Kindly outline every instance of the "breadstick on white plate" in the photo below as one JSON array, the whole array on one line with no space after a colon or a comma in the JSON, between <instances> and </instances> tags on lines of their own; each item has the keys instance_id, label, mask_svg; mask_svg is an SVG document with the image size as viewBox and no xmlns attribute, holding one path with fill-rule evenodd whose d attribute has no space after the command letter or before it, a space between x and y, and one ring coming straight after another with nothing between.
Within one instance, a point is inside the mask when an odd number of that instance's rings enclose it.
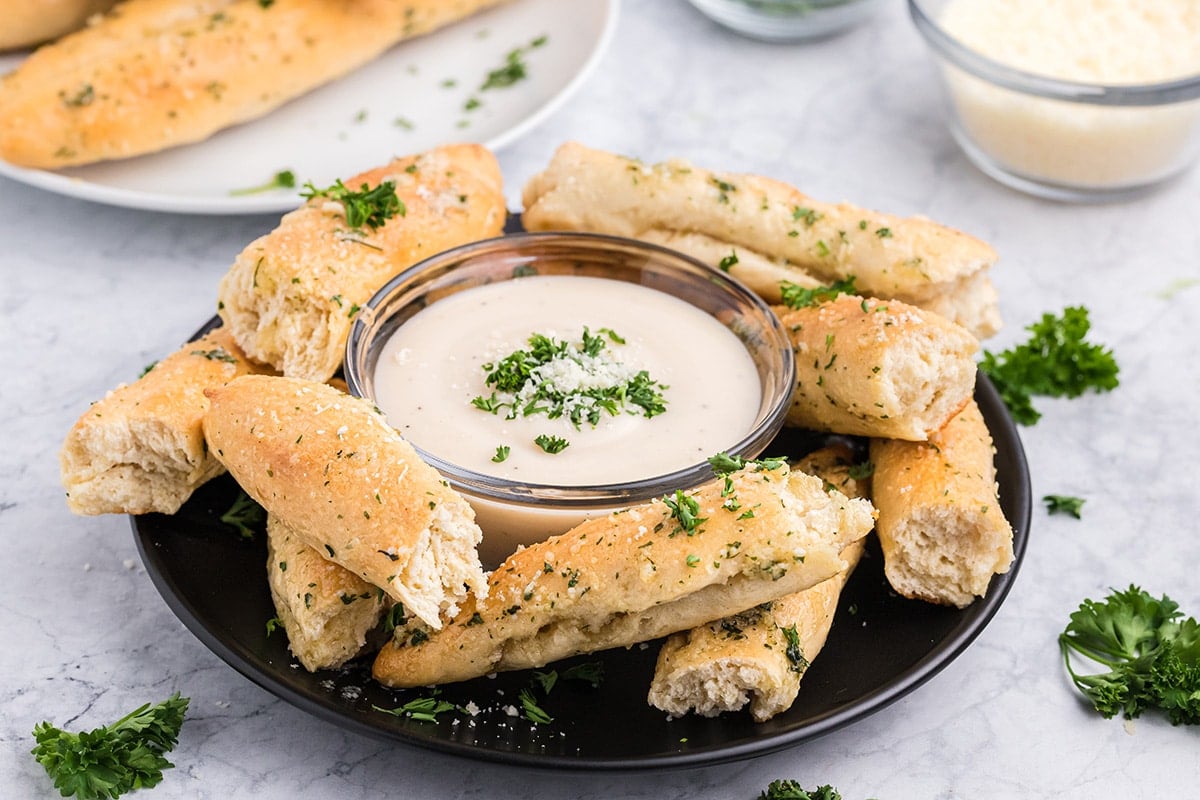
<instances>
[{"instance_id":1,"label":"breadstick on white plate","mask_svg":"<svg viewBox=\"0 0 1200 800\"><path fill-rule=\"evenodd\" d=\"M461 244L501 234L506 216L501 174L494 154L479 145L449 145L400 159L343 181L347 188L358 193L365 184L372 189L392 183L396 203L386 205L390 213L376 229L367 224L350 225L345 203L322 195L283 217L278 227L244 248L220 283L218 310L248 356L272 365L285 375L324 382L340 368L349 331L359 310L387 280L421 259Z\"/></svg>"},{"instance_id":2,"label":"breadstick on white plate","mask_svg":"<svg viewBox=\"0 0 1200 800\"><path fill-rule=\"evenodd\" d=\"M864 548L864 539L848 545L841 554L847 565L840 573L810 588L699 627L670 635L660 650L647 700L650 704L676 717L692 712L707 718L748 706L755 721L764 721L790 708L799 692L802 677L823 647L832 625L840 595ZM864 495L862 483L853 476L848 448L831 445L808 455L794 465L794 469L820 477L828 491L841 491L851 497Z\"/></svg>"},{"instance_id":3,"label":"breadstick on white plate","mask_svg":"<svg viewBox=\"0 0 1200 800\"><path fill-rule=\"evenodd\" d=\"M274 605L289 642L289 649L309 672L340 666L363 651L367 638L391 603L385 592L325 557L319 551L309 545L276 515L268 514L266 528L268 556L267 561L268 581Z\"/></svg>"},{"instance_id":4,"label":"breadstick on white plate","mask_svg":"<svg viewBox=\"0 0 1200 800\"><path fill-rule=\"evenodd\" d=\"M211 405L202 425L209 447L247 494L288 526L304 542L389 595L424 622L437 628L443 614L452 615L470 592L487 593L487 583L476 551L482 537L470 505L441 478L367 401L343 393L326 384L284 377L248 376L208 392Z\"/></svg>"},{"instance_id":5,"label":"breadstick on white plate","mask_svg":"<svg viewBox=\"0 0 1200 800\"><path fill-rule=\"evenodd\" d=\"M0 6L0 51L30 47L56 38L81 28L92 16L104 11L114 5L117 0L6 0Z\"/></svg>"},{"instance_id":6,"label":"breadstick on white plate","mask_svg":"<svg viewBox=\"0 0 1200 800\"><path fill-rule=\"evenodd\" d=\"M1014 557L1012 528L1000 505L994 463L994 442L974 399L926 443L872 439L869 454L873 465L872 498L879 512L877 531L883 549L885 574L893 588L902 596L962 608L986 593L993 575L1007 572Z\"/></svg>"},{"instance_id":7,"label":"breadstick on white plate","mask_svg":"<svg viewBox=\"0 0 1200 800\"><path fill-rule=\"evenodd\" d=\"M135 382L116 388L82 414L67 435L60 451L60 471L69 507L75 514L114 514L175 513L197 487L224 471L220 462L206 448L201 423L208 404L204 389L228 382L238 376L265 369L247 360L226 328L218 328L159 361Z\"/></svg>"},{"instance_id":8,"label":"breadstick on white plate","mask_svg":"<svg viewBox=\"0 0 1200 800\"><path fill-rule=\"evenodd\" d=\"M901 300L942 313L983 339L999 329L998 297L987 275L998 254L981 240L920 216L900 217L844 203L833 204L816 200L781 182L754 175L716 172L679 160L650 164L568 142L560 147L545 170L533 177L523 189L523 223L528 230L580 230L627 236L661 244L686 253L716 268L725 269L771 302L778 302L781 281L812 287L855 277L857 290L868 296Z\"/></svg>"},{"instance_id":9,"label":"breadstick on white plate","mask_svg":"<svg viewBox=\"0 0 1200 800\"><path fill-rule=\"evenodd\" d=\"M823 491L821 479L797 473L790 481L787 466L765 469L749 466L690 494L681 493L585 522L570 531L514 553L491 576L487 598L470 598L456 617L434 633L413 625L399 628L378 654L373 670L376 679L389 686L419 686L465 680L498 671L537 667L575 654L635 644L708 622L819 583L844 569L843 549L867 534L874 520L870 503Z\"/></svg>"},{"instance_id":10,"label":"breadstick on white plate","mask_svg":"<svg viewBox=\"0 0 1200 800\"><path fill-rule=\"evenodd\" d=\"M23 167L53 169L145 154L205 139L221 129L259 117L294 98L370 62L394 44L459 20L499 0L172 0L128 0L92 25L39 49L0 83L0 158Z\"/></svg>"},{"instance_id":11,"label":"breadstick on white plate","mask_svg":"<svg viewBox=\"0 0 1200 800\"><path fill-rule=\"evenodd\" d=\"M939 315L896 300L884 301L842 294L831 301L795 309L775 307L792 343L797 379L787 419L788 425L836 433L921 441L940 428L968 402L974 391L977 367L973 357L979 343L969 332Z\"/></svg>"}]
</instances>

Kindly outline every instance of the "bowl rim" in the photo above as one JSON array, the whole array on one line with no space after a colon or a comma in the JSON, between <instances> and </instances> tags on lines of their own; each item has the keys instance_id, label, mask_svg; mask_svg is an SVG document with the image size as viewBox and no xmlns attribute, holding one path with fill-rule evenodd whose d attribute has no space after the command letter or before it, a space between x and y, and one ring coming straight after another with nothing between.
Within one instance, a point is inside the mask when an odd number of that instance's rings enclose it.
<instances>
[{"instance_id":1,"label":"bowl rim","mask_svg":"<svg viewBox=\"0 0 1200 800\"><path fill-rule=\"evenodd\" d=\"M973 50L948 33L928 10L929 0L907 0L910 15L918 31L933 51L957 67L978 78L1014 91L1046 98L1089 105L1110 106L1162 106L1200 98L1200 73L1162 82L1129 84L1090 83L1054 78L1012 67Z\"/></svg>"},{"instance_id":2,"label":"bowl rim","mask_svg":"<svg viewBox=\"0 0 1200 800\"><path fill-rule=\"evenodd\" d=\"M579 245L589 249L616 248L636 252L689 269L753 308L768 324L756 332L769 342L773 340L780 347L782 373L769 383L782 387L777 398L769 401L766 387L754 425L724 452L734 454L753 451L755 456L765 448L784 425L795 381L795 365L787 330L766 301L739 280L689 255L664 246L627 237L589 232L557 231L519 232L467 243L429 256L393 276L363 305L352 326L345 348L344 375L350 394L376 402L366 389L356 356L369 329L384 319L375 313L376 308L401 287L436 265L462 262L506 245L546 242ZM538 504L543 507L577 510L622 507L695 486L718 477L706 460L670 472L622 482L591 485L563 485L528 482L497 477L460 466L409 442L424 462L435 468L456 490L494 502Z\"/></svg>"}]
</instances>

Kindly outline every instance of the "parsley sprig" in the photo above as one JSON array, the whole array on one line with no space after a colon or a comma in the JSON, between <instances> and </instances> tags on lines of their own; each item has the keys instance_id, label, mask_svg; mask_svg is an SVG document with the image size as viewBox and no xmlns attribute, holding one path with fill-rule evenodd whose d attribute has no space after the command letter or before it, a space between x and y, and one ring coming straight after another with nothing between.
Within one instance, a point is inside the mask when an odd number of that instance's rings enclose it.
<instances>
[{"instance_id":1,"label":"parsley sprig","mask_svg":"<svg viewBox=\"0 0 1200 800\"><path fill-rule=\"evenodd\" d=\"M1119 713L1128 718L1138 717L1145 709L1158 708L1164 710L1172 724L1200 724L1200 625L1192 616L1184 619L1177 603L1166 596L1156 599L1132 584L1127 590L1113 592L1102 601L1085 600L1073 614L1059 641L1067 672L1075 685L1104 717L1110 718ZM1106 667L1107 671L1089 674L1077 672L1072 665L1072 656L1080 656Z\"/></svg>"},{"instance_id":2,"label":"parsley sprig","mask_svg":"<svg viewBox=\"0 0 1200 800\"><path fill-rule=\"evenodd\" d=\"M36 725L33 731L36 745L31 752L54 781L54 785L64 797L77 797L81 800L109 800L134 789L153 787L162 781L164 769L174 766L164 755L174 749L190 700L176 693L160 703L143 705L110 725L79 733L66 732L45 721Z\"/></svg>"},{"instance_id":3,"label":"parsley sprig","mask_svg":"<svg viewBox=\"0 0 1200 800\"><path fill-rule=\"evenodd\" d=\"M318 197L322 197L341 203L348 227L354 230L360 230L365 226L375 230L385 224L387 220L395 216L406 216L406 208L395 192L395 182L385 180L373 188L364 183L358 191L352 190L344 185L340 178L333 185L324 189L318 189L310 182L306 183L300 195L308 200Z\"/></svg>"},{"instance_id":4,"label":"parsley sprig","mask_svg":"<svg viewBox=\"0 0 1200 800\"><path fill-rule=\"evenodd\" d=\"M1060 317L1046 312L1040 320L1027 327L1031 335L1026 342L997 354L985 350L979 367L990 378L1013 417L1019 424L1034 425L1042 415L1032 406L1032 395L1077 398L1089 389L1099 392L1112 390L1118 386L1118 366L1111 351L1104 347L1083 341L1090 329L1089 313L1085 307L1066 307Z\"/></svg>"}]
</instances>

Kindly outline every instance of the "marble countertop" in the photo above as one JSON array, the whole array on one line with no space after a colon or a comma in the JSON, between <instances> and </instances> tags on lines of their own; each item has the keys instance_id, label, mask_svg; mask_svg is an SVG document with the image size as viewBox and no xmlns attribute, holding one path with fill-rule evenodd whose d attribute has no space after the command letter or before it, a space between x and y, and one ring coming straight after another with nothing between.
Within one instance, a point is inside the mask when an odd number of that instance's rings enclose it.
<instances>
[{"instance_id":1,"label":"marble countertop","mask_svg":"<svg viewBox=\"0 0 1200 800\"><path fill-rule=\"evenodd\" d=\"M173 798L680 798L754 798L775 777L832 785L854 798L1177 797L1200 785L1199 730L1173 727L1153 713L1132 723L1103 719L1084 706L1065 676L1055 638L1081 600L1135 583L1199 615L1200 497L1195 488L1200 342L1192 319L1200 294L1200 171L1137 201L1091 206L1061 205L1012 192L977 172L957 149L943 124L930 63L900 1L892 0L868 23L840 37L806 45L773 45L745 39L717 27L681 0L625 0L613 44L586 85L550 118L499 153L513 208L519 208L519 188L567 138L652 161L678 155L708 167L765 174L793 183L816 198L847 201L900 214L924 214L991 241L1002 256L993 272L1007 326L985 346L997 350L1016 342L1042 313L1080 304L1090 308L1094 340L1111 346L1121 366L1121 387L1073 400L1038 400L1043 420L1022 430L1035 498L1059 493L1086 498L1082 520L1048 513L1036 503L1027 556L1006 604L969 649L918 690L847 728L775 754L704 769L592 777L492 765L363 738L319 720L261 690L208 651L170 612L141 565L126 517L73 517L64 505L56 454L66 430L89 403L183 341L213 312L215 285L242 246L273 227L278 216L188 216L122 209L75 200L0 178L0 343L11 374L0 385L0 511L8 588L0 599L0 795L17 799L57 796L29 752L32 727L43 718L76 730L109 722L138 704L178 690L192 698L191 713L163 784L136 797Z\"/></svg>"}]
</instances>

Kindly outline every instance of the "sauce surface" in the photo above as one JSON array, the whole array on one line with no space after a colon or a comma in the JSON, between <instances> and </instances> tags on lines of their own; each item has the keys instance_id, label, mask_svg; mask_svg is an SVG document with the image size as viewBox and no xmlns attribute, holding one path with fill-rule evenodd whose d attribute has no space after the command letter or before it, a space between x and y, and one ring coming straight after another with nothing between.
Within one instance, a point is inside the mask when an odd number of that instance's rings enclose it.
<instances>
[{"instance_id":1,"label":"sauce surface","mask_svg":"<svg viewBox=\"0 0 1200 800\"><path fill-rule=\"evenodd\" d=\"M412 444L460 467L518 481L566 486L586 486L652 477L677 470L729 448L750 431L761 402L760 381L750 355L739 339L709 314L663 292L627 282L580 276L531 276L467 289L431 304L400 326L384 345L374 371L375 400L388 419ZM662 389L665 410L648 418L640 406L628 405L614 416L605 410L593 427L585 417L576 428L567 414L553 419L542 413L492 413L472 403L476 397L489 398L496 389L486 383L487 370L515 351L530 349L529 338L536 334L579 346L585 330L606 340L602 355L614 364L601 364L596 375L576 377L582 386L623 379L644 370ZM557 437L568 444L552 454L536 443L537 437ZM557 369L558 379L571 381L570 370ZM499 461L498 448L509 448Z\"/></svg>"}]
</instances>

